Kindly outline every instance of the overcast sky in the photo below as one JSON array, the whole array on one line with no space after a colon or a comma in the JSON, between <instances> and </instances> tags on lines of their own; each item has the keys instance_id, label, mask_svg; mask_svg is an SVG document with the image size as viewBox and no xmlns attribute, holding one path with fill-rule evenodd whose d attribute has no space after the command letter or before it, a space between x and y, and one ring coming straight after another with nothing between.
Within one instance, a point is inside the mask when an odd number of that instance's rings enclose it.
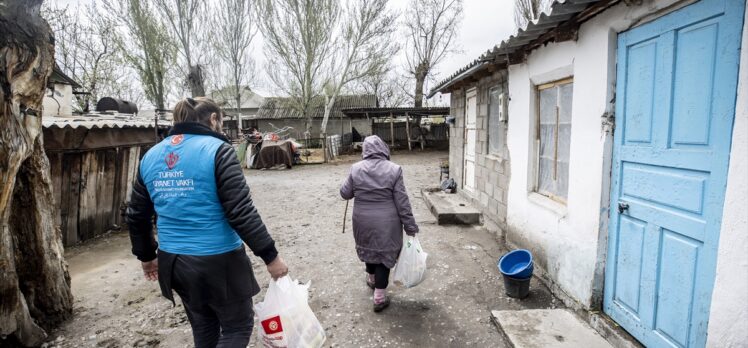
<instances>
[{"instance_id":1,"label":"overcast sky","mask_svg":"<svg viewBox=\"0 0 748 348\"><path fill-rule=\"evenodd\" d=\"M513 0L464 0L464 13L457 43L461 52L447 57L435 70L435 80L439 81L461 68L513 33L515 29L512 12ZM260 33L253 45L253 57L257 62L259 73L264 75L262 71L265 59L262 53L262 37ZM390 0L390 7L402 14L409 0ZM96 0L45 0L61 4L87 4ZM254 86L258 92L266 96L274 94L273 86ZM394 58L396 63L401 64L405 58L401 57ZM427 85L427 91L433 86Z\"/></svg>"}]
</instances>

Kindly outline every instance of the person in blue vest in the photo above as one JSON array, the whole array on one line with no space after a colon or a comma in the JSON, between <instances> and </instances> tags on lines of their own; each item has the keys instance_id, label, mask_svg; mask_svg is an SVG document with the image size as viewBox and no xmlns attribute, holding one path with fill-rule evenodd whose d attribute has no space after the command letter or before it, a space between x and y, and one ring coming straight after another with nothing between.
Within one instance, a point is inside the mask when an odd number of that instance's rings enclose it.
<instances>
[{"instance_id":1,"label":"person in blue vest","mask_svg":"<svg viewBox=\"0 0 748 348\"><path fill-rule=\"evenodd\" d=\"M146 279L159 282L163 296L174 302L172 290L181 298L191 326L196 347L246 347L250 339L254 322L252 297L260 291L249 259L245 251L244 244L267 265L267 269L273 279L286 275L288 270L250 197L250 192L234 149L222 132L223 111L212 100L202 97L181 100L174 109L174 124L168 136L148 151L141 160L139 173L133 187L126 218L129 228L133 254L141 261ZM158 243L154 237L152 220L157 215Z\"/></svg>"}]
</instances>

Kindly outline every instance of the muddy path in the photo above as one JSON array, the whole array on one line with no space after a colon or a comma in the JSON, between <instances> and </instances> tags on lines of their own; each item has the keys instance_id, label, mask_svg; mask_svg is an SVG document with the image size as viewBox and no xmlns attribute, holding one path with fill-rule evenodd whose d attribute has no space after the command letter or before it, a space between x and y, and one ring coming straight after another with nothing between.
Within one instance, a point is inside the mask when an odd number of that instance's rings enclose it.
<instances>
[{"instance_id":1,"label":"muddy path","mask_svg":"<svg viewBox=\"0 0 748 348\"><path fill-rule=\"evenodd\" d=\"M410 194L415 216L422 229L420 239L429 256L428 278L420 285L411 289L391 288L392 306L382 313L376 314L371 311L372 291L364 285L364 268L355 255L349 212L346 233L342 234L344 202L338 197L338 189L354 158L336 164L300 166L290 170L247 171L246 175L256 204L290 270L290 275L304 282L311 281L310 305L326 329L328 337L326 346L343 347L495 347L501 343L499 333L489 319L491 309L552 308L557 302L533 279L531 297L522 301L506 298L495 262L504 251L494 234L477 227L438 226L420 196L420 189L438 185L439 163L448 156L443 151L393 155L393 160L404 167L406 185ZM130 253L129 239L125 233L116 233L67 251L75 298L74 317L51 336L48 347L188 347L193 344L189 324L178 300L176 307L161 297L156 283L146 282L142 277L139 263ZM269 278L262 261L251 255L259 283L266 289ZM254 335L250 346L260 346ZM263 292L254 301L262 300Z\"/></svg>"}]
</instances>

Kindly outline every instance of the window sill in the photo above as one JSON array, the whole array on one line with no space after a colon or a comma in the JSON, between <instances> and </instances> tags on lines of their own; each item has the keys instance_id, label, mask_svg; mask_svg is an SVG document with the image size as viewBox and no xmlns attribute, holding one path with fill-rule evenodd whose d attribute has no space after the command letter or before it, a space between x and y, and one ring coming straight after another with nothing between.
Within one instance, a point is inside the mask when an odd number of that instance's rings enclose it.
<instances>
[{"instance_id":1,"label":"window sill","mask_svg":"<svg viewBox=\"0 0 748 348\"><path fill-rule=\"evenodd\" d=\"M542 207L552 212L561 218L565 217L567 213L567 206L559 202L555 201L548 197L535 192L530 192L528 196L528 200L533 203Z\"/></svg>"}]
</instances>

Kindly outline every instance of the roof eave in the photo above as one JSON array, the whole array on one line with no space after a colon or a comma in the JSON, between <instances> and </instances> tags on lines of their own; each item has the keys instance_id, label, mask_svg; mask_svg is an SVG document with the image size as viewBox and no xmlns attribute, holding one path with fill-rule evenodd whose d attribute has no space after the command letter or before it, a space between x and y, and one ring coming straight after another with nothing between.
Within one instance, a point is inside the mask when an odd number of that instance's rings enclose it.
<instances>
[{"instance_id":1,"label":"roof eave","mask_svg":"<svg viewBox=\"0 0 748 348\"><path fill-rule=\"evenodd\" d=\"M437 86L431 89L431 90L427 96L427 98L431 98L437 93L443 92L457 83L469 77L474 73L480 70L490 63L487 61L480 60L473 66L468 68L464 71L451 78L444 81Z\"/></svg>"}]
</instances>

